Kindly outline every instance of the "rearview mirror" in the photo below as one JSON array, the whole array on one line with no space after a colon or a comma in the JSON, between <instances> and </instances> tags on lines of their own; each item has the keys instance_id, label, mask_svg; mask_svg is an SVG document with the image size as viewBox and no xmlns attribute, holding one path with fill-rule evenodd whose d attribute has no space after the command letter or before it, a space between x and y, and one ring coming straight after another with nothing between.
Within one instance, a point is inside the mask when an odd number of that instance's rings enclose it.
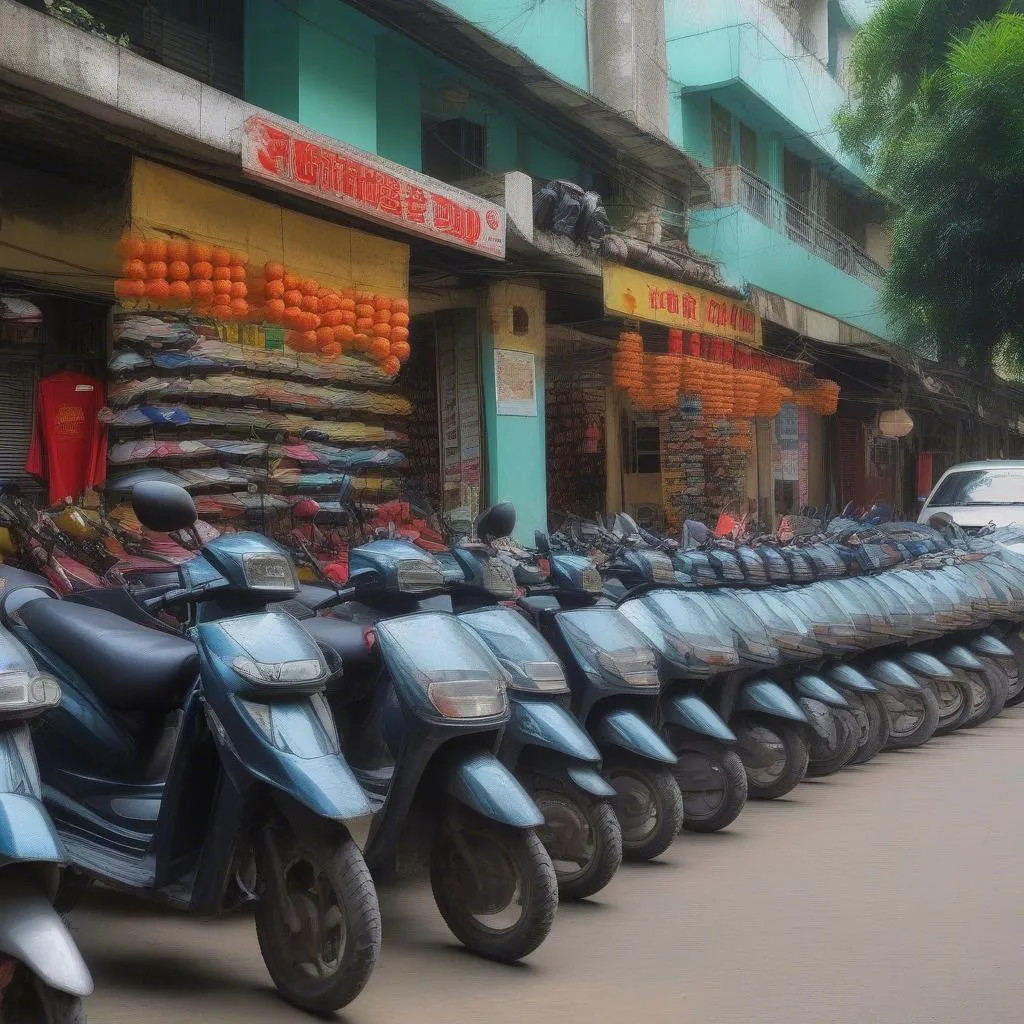
<instances>
[{"instance_id":1,"label":"rearview mirror","mask_svg":"<svg viewBox=\"0 0 1024 1024\"><path fill-rule=\"evenodd\" d=\"M516 522L516 513L515 506L511 502L505 501L493 505L482 513L476 521L477 534L480 540L486 542L498 538L509 537L513 532Z\"/></svg>"},{"instance_id":2,"label":"rearview mirror","mask_svg":"<svg viewBox=\"0 0 1024 1024\"><path fill-rule=\"evenodd\" d=\"M137 484L132 492L132 506L136 516L143 526L156 532L168 533L192 528L197 518L197 512L193 499L185 489L177 485L159 481L148 481Z\"/></svg>"},{"instance_id":3,"label":"rearview mirror","mask_svg":"<svg viewBox=\"0 0 1024 1024\"><path fill-rule=\"evenodd\" d=\"M550 555L550 543L548 534L543 531L537 530L535 533L535 546L539 553L545 555Z\"/></svg>"}]
</instances>

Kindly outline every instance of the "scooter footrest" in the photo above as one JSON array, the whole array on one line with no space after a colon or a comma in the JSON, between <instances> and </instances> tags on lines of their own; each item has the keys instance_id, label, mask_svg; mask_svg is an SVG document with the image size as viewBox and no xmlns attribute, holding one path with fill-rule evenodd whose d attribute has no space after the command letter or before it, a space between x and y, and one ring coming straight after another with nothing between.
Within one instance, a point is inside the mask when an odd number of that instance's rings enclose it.
<instances>
[{"instance_id":1,"label":"scooter footrest","mask_svg":"<svg viewBox=\"0 0 1024 1024\"><path fill-rule=\"evenodd\" d=\"M116 850L99 844L73 833L65 832L58 823L58 832L66 850L69 864L98 879L118 886L136 888L148 888L153 885L155 878L153 858L149 854L140 855Z\"/></svg>"}]
</instances>

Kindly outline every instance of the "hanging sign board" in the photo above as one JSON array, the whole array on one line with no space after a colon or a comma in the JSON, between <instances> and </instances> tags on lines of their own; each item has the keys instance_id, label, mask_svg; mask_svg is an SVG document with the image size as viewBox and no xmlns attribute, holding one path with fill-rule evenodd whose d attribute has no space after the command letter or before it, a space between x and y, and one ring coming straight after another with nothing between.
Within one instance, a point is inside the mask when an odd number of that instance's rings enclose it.
<instances>
[{"instance_id":1,"label":"hanging sign board","mask_svg":"<svg viewBox=\"0 0 1024 1024\"><path fill-rule=\"evenodd\" d=\"M371 220L498 260L505 259L505 209L478 196L453 187L382 158L292 124L254 115L243 125L242 162L244 173L270 184Z\"/></svg>"},{"instance_id":2,"label":"hanging sign board","mask_svg":"<svg viewBox=\"0 0 1024 1024\"><path fill-rule=\"evenodd\" d=\"M725 338L756 347L762 346L761 319L749 304L714 292L615 264L605 263L603 273L604 305L608 313L660 324L672 328Z\"/></svg>"},{"instance_id":3,"label":"hanging sign board","mask_svg":"<svg viewBox=\"0 0 1024 1024\"><path fill-rule=\"evenodd\" d=\"M496 410L498 415L533 417L537 417L536 375L535 356L530 352L502 349L494 349L495 366Z\"/></svg>"}]
</instances>

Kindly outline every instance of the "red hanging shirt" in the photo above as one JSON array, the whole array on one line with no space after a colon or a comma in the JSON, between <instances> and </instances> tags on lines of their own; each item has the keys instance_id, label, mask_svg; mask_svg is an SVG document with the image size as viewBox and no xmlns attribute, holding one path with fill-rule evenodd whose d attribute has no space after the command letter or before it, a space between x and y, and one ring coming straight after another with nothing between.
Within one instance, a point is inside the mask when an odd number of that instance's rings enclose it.
<instances>
[{"instance_id":1,"label":"red hanging shirt","mask_svg":"<svg viewBox=\"0 0 1024 1024\"><path fill-rule=\"evenodd\" d=\"M26 462L26 471L49 481L49 500L52 505L68 497L77 498L86 489L104 481L106 476L106 430L97 415L106 402L101 382L87 376L72 372L63 372L42 379L37 387L33 437Z\"/></svg>"}]
</instances>

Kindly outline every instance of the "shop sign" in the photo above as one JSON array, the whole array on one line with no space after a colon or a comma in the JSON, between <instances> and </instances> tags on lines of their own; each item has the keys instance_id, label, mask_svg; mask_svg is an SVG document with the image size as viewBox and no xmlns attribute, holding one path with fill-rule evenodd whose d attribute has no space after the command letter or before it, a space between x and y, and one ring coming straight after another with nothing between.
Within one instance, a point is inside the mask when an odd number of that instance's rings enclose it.
<instances>
[{"instance_id":1,"label":"shop sign","mask_svg":"<svg viewBox=\"0 0 1024 1024\"><path fill-rule=\"evenodd\" d=\"M605 263L603 275L604 302L607 312L635 319L658 323L670 327L729 339L757 347L761 346L761 320L751 305L711 291L618 265Z\"/></svg>"},{"instance_id":2,"label":"shop sign","mask_svg":"<svg viewBox=\"0 0 1024 1024\"><path fill-rule=\"evenodd\" d=\"M276 186L396 228L499 260L505 256L505 210L489 201L333 139L254 115L243 126L242 162L245 173Z\"/></svg>"}]
</instances>

